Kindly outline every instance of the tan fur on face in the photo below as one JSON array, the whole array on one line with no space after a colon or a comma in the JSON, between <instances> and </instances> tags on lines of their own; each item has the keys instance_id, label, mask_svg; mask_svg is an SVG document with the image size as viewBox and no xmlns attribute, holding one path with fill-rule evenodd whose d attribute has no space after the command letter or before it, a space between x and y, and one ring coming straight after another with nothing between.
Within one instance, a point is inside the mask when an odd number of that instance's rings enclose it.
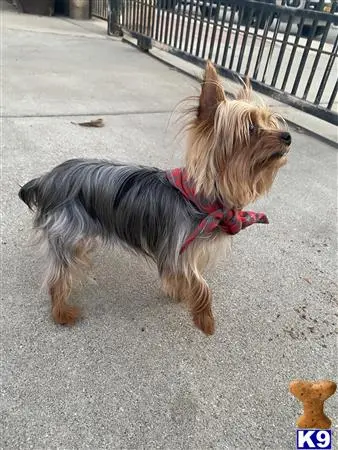
<instances>
[{"instance_id":1,"label":"tan fur on face","mask_svg":"<svg viewBox=\"0 0 338 450\"><path fill-rule=\"evenodd\" d=\"M195 110L195 114L188 127L189 133L186 157L186 165L189 177L194 181L197 191L211 199L220 198L228 207L241 208L255 200L270 189L278 169L286 163L286 155L288 148L282 141L280 136L285 126L267 107L254 105L251 100L251 87L248 81L239 92L236 99L230 100L226 98L223 89L212 64L208 63L206 69L198 106ZM277 157L279 153L285 155ZM250 130L251 125L254 129Z\"/></svg>"}]
</instances>

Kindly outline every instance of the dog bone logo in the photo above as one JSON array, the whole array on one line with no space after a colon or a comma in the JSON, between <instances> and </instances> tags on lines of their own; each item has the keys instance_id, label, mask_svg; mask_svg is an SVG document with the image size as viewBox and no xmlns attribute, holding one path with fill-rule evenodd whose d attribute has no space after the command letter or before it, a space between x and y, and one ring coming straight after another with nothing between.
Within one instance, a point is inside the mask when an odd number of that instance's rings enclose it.
<instances>
[{"instance_id":1,"label":"dog bone logo","mask_svg":"<svg viewBox=\"0 0 338 450\"><path fill-rule=\"evenodd\" d=\"M337 386L335 382L327 380L323 380L315 382L300 380L295 380L290 383L289 388L290 392L299 400L303 403L304 410L303 415L298 418L296 424L298 428L309 429L329 429L331 426L331 421L324 413L324 402L335 393Z\"/></svg>"}]
</instances>

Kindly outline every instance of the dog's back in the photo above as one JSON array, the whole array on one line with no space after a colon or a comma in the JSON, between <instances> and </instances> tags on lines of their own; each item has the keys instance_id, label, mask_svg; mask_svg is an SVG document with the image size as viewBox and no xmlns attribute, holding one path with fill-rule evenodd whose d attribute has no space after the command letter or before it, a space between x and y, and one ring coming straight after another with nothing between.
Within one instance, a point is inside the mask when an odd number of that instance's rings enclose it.
<instances>
[{"instance_id":1,"label":"dog's back","mask_svg":"<svg viewBox=\"0 0 338 450\"><path fill-rule=\"evenodd\" d=\"M114 172L124 166L101 160L71 159L57 166L46 174L27 183L20 189L19 194L20 199L26 203L30 209L36 208L40 212L49 213L56 210L67 202L79 200L79 198L86 200L85 191L90 191L91 199L95 191L97 196L100 196L99 190L103 191L111 188L110 184L114 181Z\"/></svg>"},{"instance_id":2,"label":"dog's back","mask_svg":"<svg viewBox=\"0 0 338 450\"><path fill-rule=\"evenodd\" d=\"M106 208L111 214L113 209L117 208L123 197L140 180L146 182L147 178L154 184L154 178L160 178L162 173L158 169L124 165L102 160L78 159L71 159L55 167L48 173L25 184L19 191L19 197L32 209L36 209L38 214L50 214L65 206L74 202L83 206L88 214L94 218L104 215ZM99 218L104 221L103 217Z\"/></svg>"},{"instance_id":3,"label":"dog's back","mask_svg":"<svg viewBox=\"0 0 338 450\"><path fill-rule=\"evenodd\" d=\"M123 165L101 160L91 160L76 159L66 161L41 177L31 180L20 189L19 196L31 209L36 209L34 226L47 234L49 240L62 238L63 242L73 243L85 236L99 236L105 241L118 241L149 256L158 255L166 245L166 253L178 252L184 238L198 222L200 215L190 202L186 201L178 191L171 186L162 170L137 166Z\"/></svg>"}]
</instances>

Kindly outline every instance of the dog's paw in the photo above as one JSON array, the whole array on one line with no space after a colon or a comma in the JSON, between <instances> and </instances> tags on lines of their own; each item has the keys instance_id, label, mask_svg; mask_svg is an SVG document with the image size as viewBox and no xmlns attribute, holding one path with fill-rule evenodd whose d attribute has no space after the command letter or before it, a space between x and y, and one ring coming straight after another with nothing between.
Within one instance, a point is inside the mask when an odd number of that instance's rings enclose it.
<instances>
[{"instance_id":1,"label":"dog's paw","mask_svg":"<svg viewBox=\"0 0 338 450\"><path fill-rule=\"evenodd\" d=\"M52 315L56 323L63 325L74 325L80 314L80 311L78 307L67 305L63 305L61 308L59 305L52 308Z\"/></svg>"},{"instance_id":2,"label":"dog's paw","mask_svg":"<svg viewBox=\"0 0 338 450\"><path fill-rule=\"evenodd\" d=\"M205 310L193 316L193 320L196 327L200 329L204 334L209 335L213 335L215 331L215 323L211 310Z\"/></svg>"}]
</instances>

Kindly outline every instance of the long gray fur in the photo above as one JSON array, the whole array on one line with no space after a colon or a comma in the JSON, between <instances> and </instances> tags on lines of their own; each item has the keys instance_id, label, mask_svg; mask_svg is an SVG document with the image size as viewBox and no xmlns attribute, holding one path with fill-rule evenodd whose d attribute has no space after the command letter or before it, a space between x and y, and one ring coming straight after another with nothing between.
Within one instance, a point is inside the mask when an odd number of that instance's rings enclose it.
<instances>
[{"instance_id":1,"label":"long gray fur","mask_svg":"<svg viewBox=\"0 0 338 450\"><path fill-rule=\"evenodd\" d=\"M179 264L179 252L184 241L204 216L169 183L164 171L154 168L124 165L102 160L73 159L67 161L56 167L44 176L32 180L20 189L19 196L29 207L36 210L34 222L35 227L42 232L48 243L48 252L54 266L67 268L72 262L74 248L81 239L94 239L98 237L106 243L119 243L156 261L160 273L167 269L172 269Z\"/></svg>"}]
</instances>

